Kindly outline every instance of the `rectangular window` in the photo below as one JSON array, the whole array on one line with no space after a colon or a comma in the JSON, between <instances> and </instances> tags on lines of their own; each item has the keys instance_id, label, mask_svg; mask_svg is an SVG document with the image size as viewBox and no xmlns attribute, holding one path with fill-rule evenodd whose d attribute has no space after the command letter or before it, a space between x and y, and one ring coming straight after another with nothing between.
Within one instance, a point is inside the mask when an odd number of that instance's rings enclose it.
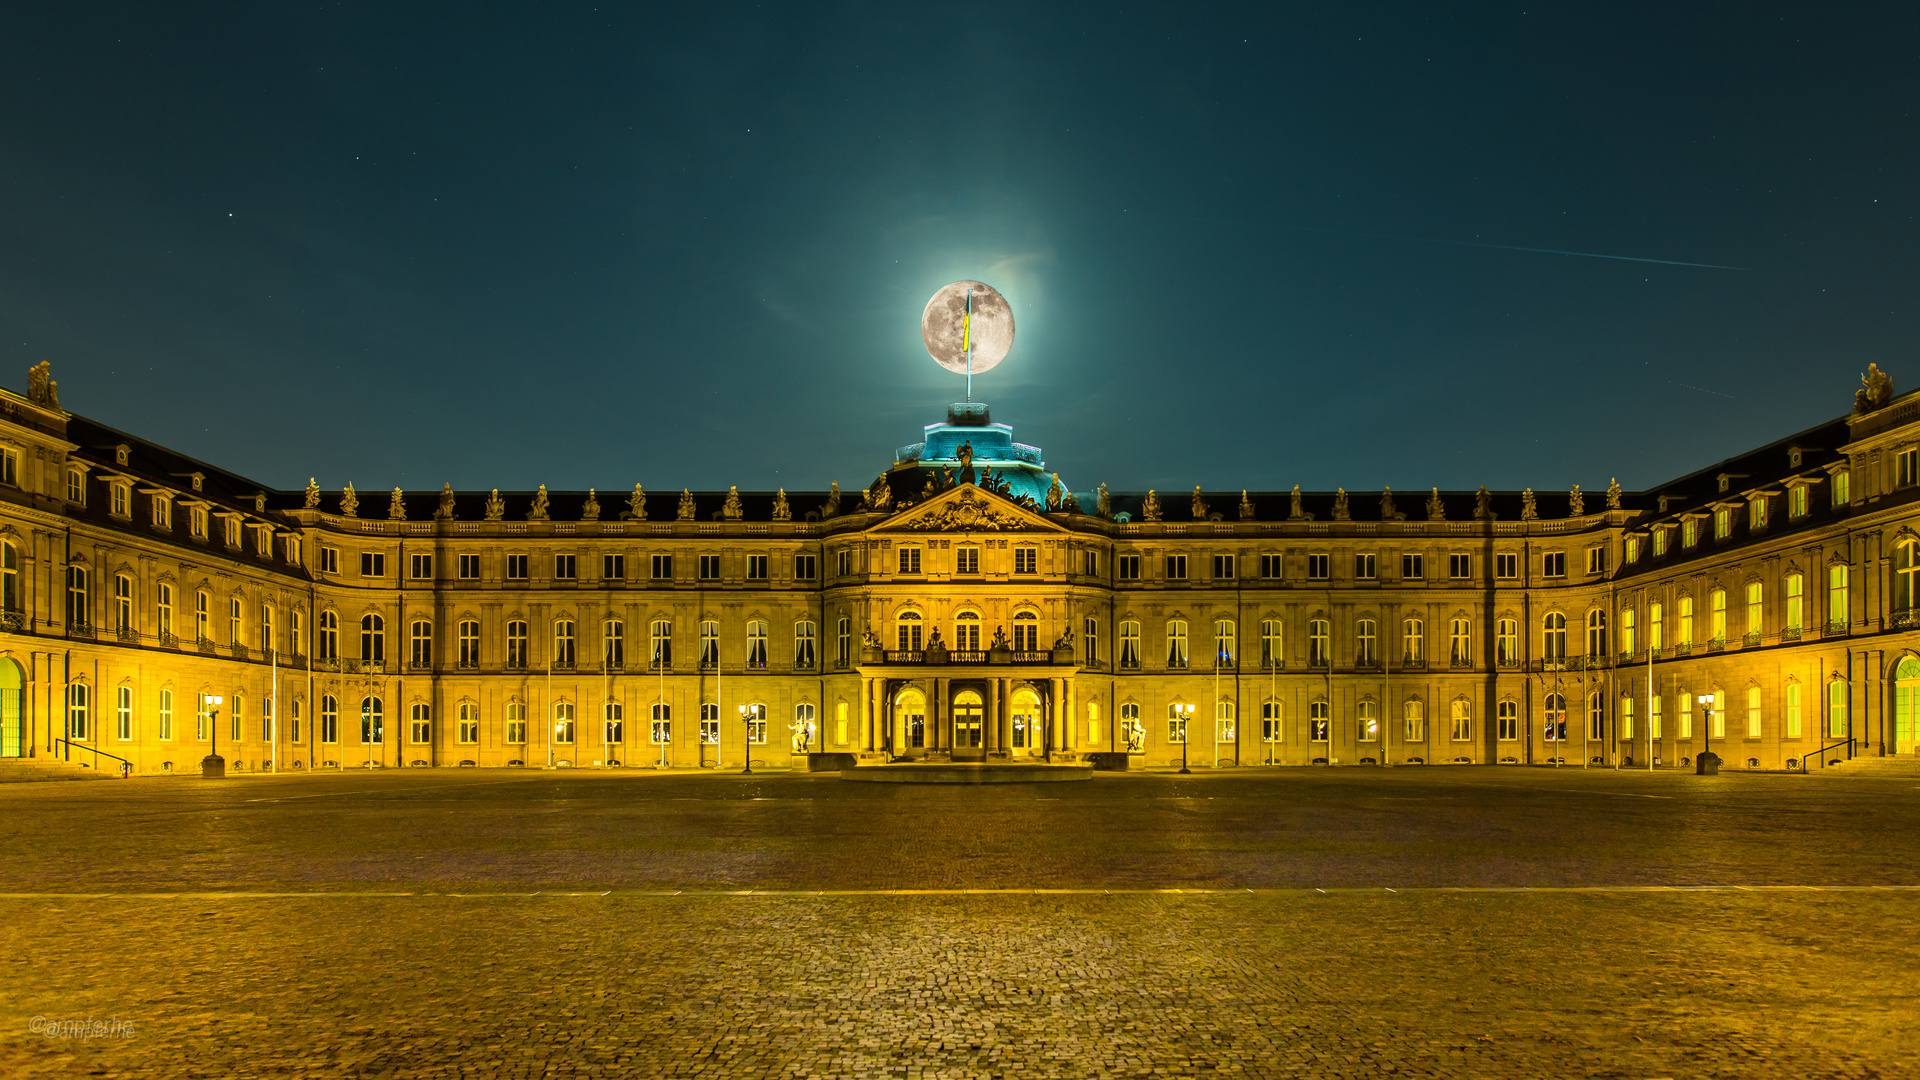
<instances>
[{"instance_id":1,"label":"rectangular window","mask_svg":"<svg viewBox=\"0 0 1920 1080\"><path fill-rule=\"evenodd\" d=\"M840 548L835 551L836 565L836 575L843 577L853 575L853 550L849 548Z\"/></svg>"},{"instance_id":2,"label":"rectangular window","mask_svg":"<svg viewBox=\"0 0 1920 1080\"><path fill-rule=\"evenodd\" d=\"M1545 552L1543 556L1543 577L1550 578L1566 578L1566 557L1564 552Z\"/></svg>"},{"instance_id":3,"label":"rectangular window","mask_svg":"<svg viewBox=\"0 0 1920 1080\"><path fill-rule=\"evenodd\" d=\"M459 650L458 664L461 668L474 669L480 667L480 622L471 620L459 622L458 632Z\"/></svg>"},{"instance_id":4,"label":"rectangular window","mask_svg":"<svg viewBox=\"0 0 1920 1080\"><path fill-rule=\"evenodd\" d=\"M510 580L529 580L530 576L529 562L531 558L526 554L508 554L506 558L506 566L505 579Z\"/></svg>"},{"instance_id":5,"label":"rectangular window","mask_svg":"<svg viewBox=\"0 0 1920 1080\"><path fill-rule=\"evenodd\" d=\"M165 494L155 494L152 499L152 518L154 526L161 529L171 529L171 501Z\"/></svg>"},{"instance_id":6,"label":"rectangular window","mask_svg":"<svg viewBox=\"0 0 1920 1080\"><path fill-rule=\"evenodd\" d=\"M1801 484L1791 488L1788 493L1789 515L1792 520L1807 516L1808 510L1807 485Z\"/></svg>"},{"instance_id":7,"label":"rectangular window","mask_svg":"<svg viewBox=\"0 0 1920 1080\"><path fill-rule=\"evenodd\" d=\"M1637 536L1626 537L1624 545L1625 551L1625 561L1630 564L1639 562L1641 547L1641 537Z\"/></svg>"},{"instance_id":8,"label":"rectangular window","mask_svg":"<svg viewBox=\"0 0 1920 1080\"><path fill-rule=\"evenodd\" d=\"M1083 573L1087 576L1098 576L1099 570L1099 552L1087 549L1083 554Z\"/></svg>"},{"instance_id":9,"label":"rectangular window","mask_svg":"<svg viewBox=\"0 0 1920 1080\"><path fill-rule=\"evenodd\" d=\"M1100 660L1098 643L1099 619L1092 617L1088 617L1084 620L1083 631L1083 649L1080 657L1087 663L1098 664Z\"/></svg>"},{"instance_id":10,"label":"rectangular window","mask_svg":"<svg viewBox=\"0 0 1920 1080\"><path fill-rule=\"evenodd\" d=\"M1588 549L1587 556L1587 574L1603 574L1607 572L1608 566L1608 548L1604 546L1596 546Z\"/></svg>"},{"instance_id":11,"label":"rectangular window","mask_svg":"<svg viewBox=\"0 0 1920 1080\"><path fill-rule=\"evenodd\" d=\"M120 741L132 741L132 691L131 686L123 686L117 687L116 702L116 738Z\"/></svg>"},{"instance_id":12,"label":"rectangular window","mask_svg":"<svg viewBox=\"0 0 1920 1080\"><path fill-rule=\"evenodd\" d=\"M479 724L477 706L469 701L459 704L457 726L457 738L459 743L470 745L478 743Z\"/></svg>"},{"instance_id":13,"label":"rectangular window","mask_svg":"<svg viewBox=\"0 0 1920 1080\"><path fill-rule=\"evenodd\" d=\"M1850 504L1850 473L1846 471L1840 471L1833 474L1831 479L1832 491L1832 505L1837 508Z\"/></svg>"},{"instance_id":14,"label":"rectangular window","mask_svg":"<svg viewBox=\"0 0 1920 1080\"><path fill-rule=\"evenodd\" d=\"M1354 576L1356 580L1370 581L1377 579L1377 561L1375 553L1356 553L1354 557Z\"/></svg>"},{"instance_id":15,"label":"rectangular window","mask_svg":"<svg viewBox=\"0 0 1920 1080\"><path fill-rule=\"evenodd\" d=\"M1785 738L1796 739L1802 737L1802 707L1801 686L1797 683L1789 683L1786 687L1786 711Z\"/></svg>"},{"instance_id":16,"label":"rectangular window","mask_svg":"<svg viewBox=\"0 0 1920 1080\"><path fill-rule=\"evenodd\" d=\"M527 743L526 703L517 701L507 703L504 722L504 742L511 745L522 745Z\"/></svg>"},{"instance_id":17,"label":"rectangular window","mask_svg":"<svg viewBox=\"0 0 1920 1080\"><path fill-rule=\"evenodd\" d=\"M1828 623L1830 632L1845 633L1850 628L1849 567L1843 563L1829 567Z\"/></svg>"},{"instance_id":18,"label":"rectangular window","mask_svg":"<svg viewBox=\"0 0 1920 1080\"><path fill-rule=\"evenodd\" d=\"M554 579L559 580L572 580L577 579L577 563L575 554L555 554L554 559Z\"/></svg>"},{"instance_id":19,"label":"rectangular window","mask_svg":"<svg viewBox=\"0 0 1920 1080\"><path fill-rule=\"evenodd\" d=\"M974 547L961 547L956 550L955 561L955 573L959 575L977 575L979 571L979 549Z\"/></svg>"},{"instance_id":20,"label":"rectangular window","mask_svg":"<svg viewBox=\"0 0 1920 1080\"><path fill-rule=\"evenodd\" d=\"M1307 576L1309 580L1330 580L1330 554L1320 553L1307 555Z\"/></svg>"},{"instance_id":21,"label":"rectangular window","mask_svg":"<svg viewBox=\"0 0 1920 1080\"><path fill-rule=\"evenodd\" d=\"M1260 559L1260 576L1264 579L1271 579L1276 580L1283 577L1283 556L1279 554L1261 554Z\"/></svg>"},{"instance_id":22,"label":"rectangular window","mask_svg":"<svg viewBox=\"0 0 1920 1080\"><path fill-rule=\"evenodd\" d=\"M1517 553L1495 553L1496 578L1507 580L1516 579L1518 575L1517 570Z\"/></svg>"},{"instance_id":23,"label":"rectangular window","mask_svg":"<svg viewBox=\"0 0 1920 1080\"><path fill-rule=\"evenodd\" d=\"M362 552L360 574L364 577L384 577L384 554L380 552Z\"/></svg>"},{"instance_id":24,"label":"rectangular window","mask_svg":"<svg viewBox=\"0 0 1920 1080\"><path fill-rule=\"evenodd\" d=\"M1517 702L1506 700L1498 703L1497 712L1497 738L1502 741L1514 741L1518 739L1518 707Z\"/></svg>"},{"instance_id":25,"label":"rectangular window","mask_svg":"<svg viewBox=\"0 0 1920 1080\"><path fill-rule=\"evenodd\" d=\"M1843 738L1849 735L1849 683L1838 679L1829 682L1828 727L1828 738Z\"/></svg>"},{"instance_id":26,"label":"rectangular window","mask_svg":"<svg viewBox=\"0 0 1920 1080\"><path fill-rule=\"evenodd\" d=\"M476 554L463 554L458 556L458 577L463 580L476 580L480 578L480 556Z\"/></svg>"},{"instance_id":27,"label":"rectangular window","mask_svg":"<svg viewBox=\"0 0 1920 1080\"><path fill-rule=\"evenodd\" d=\"M10 448L0 448L0 484L19 487L19 465L20 457L18 451ZM156 510L156 524L159 524Z\"/></svg>"},{"instance_id":28,"label":"rectangular window","mask_svg":"<svg viewBox=\"0 0 1920 1080\"><path fill-rule=\"evenodd\" d=\"M836 623L836 650L837 666L844 668L850 665L851 659L851 619L847 617L839 617Z\"/></svg>"},{"instance_id":29,"label":"rectangular window","mask_svg":"<svg viewBox=\"0 0 1920 1080\"><path fill-rule=\"evenodd\" d=\"M1723 540L1729 537L1731 532L1731 512L1729 508L1722 507L1715 510L1713 515L1714 531L1714 539Z\"/></svg>"},{"instance_id":30,"label":"rectangular window","mask_svg":"<svg viewBox=\"0 0 1920 1080\"><path fill-rule=\"evenodd\" d=\"M651 744L658 746L671 744L671 706L666 703L657 703L652 706L651 731Z\"/></svg>"},{"instance_id":31,"label":"rectangular window","mask_svg":"<svg viewBox=\"0 0 1920 1080\"><path fill-rule=\"evenodd\" d=\"M1235 576L1235 556L1230 554L1222 555L1213 556L1213 578L1217 580L1232 580Z\"/></svg>"},{"instance_id":32,"label":"rectangular window","mask_svg":"<svg viewBox=\"0 0 1920 1080\"><path fill-rule=\"evenodd\" d=\"M1186 555L1167 555L1165 559L1165 575L1167 580L1184 580L1187 576Z\"/></svg>"},{"instance_id":33,"label":"rectangular window","mask_svg":"<svg viewBox=\"0 0 1920 1080\"><path fill-rule=\"evenodd\" d=\"M657 554L651 557L651 578L656 581L670 581L673 577L673 563L671 555Z\"/></svg>"},{"instance_id":34,"label":"rectangular window","mask_svg":"<svg viewBox=\"0 0 1920 1080\"><path fill-rule=\"evenodd\" d=\"M1798 638L1804 624L1804 576L1798 573L1786 575L1785 584L1786 601L1785 622L1785 630L1791 638Z\"/></svg>"},{"instance_id":35,"label":"rectangular window","mask_svg":"<svg viewBox=\"0 0 1920 1080\"><path fill-rule=\"evenodd\" d=\"M555 744L570 745L575 742L575 712L572 703L560 702L553 705L553 740Z\"/></svg>"},{"instance_id":36,"label":"rectangular window","mask_svg":"<svg viewBox=\"0 0 1920 1080\"><path fill-rule=\"evenodd\" d=\"M115 482L110 485L111 512L115 516L124 518L130 516L130 499L129 488L126 484Z\"/></svg>"},{"instance_id":37,"label":"rectangular window","mask_svg":"<svg viewBox=\"0 0 1920 1080\"><path fill-rule=\"evenodd\" d=\"M1755 739L1761 737L1762 717L1762 691L1759 686L1748 687L1746 706L1746 738Z\"/></svg>"},{"instance_id":38,"label":"rectangular window","mask_svg":"<svg viewBox=\"0 0 1920 1080\"><path fill-rule=\"evenodd\" d=\"M1920 450L1908 449L1895 454L1895 487L1912 486L1920 481ZM83 502L72 496L73 480L78 474L70 474L69 486L70 490L70 501Z\"/></svg>"},{"instance_id":39,"label":"rectangular window","mask_svg":"<svg viewBox=\"0 0 1920 1080\"><path fill-rule=\"evenodd\" d=\"M921 549L914 547L903 547L897 550L897 565L899 574L918 575L921 571Z\"/></svg>"},{"instance_id":40,"label":"rectangular window","mask_svg":"<svg viewBox=\"0 0 1920 1080\"><path fill-rule=\"evenodd\" d=\"M527 622L519 620L508 621L506 628L506 668L511 669L524 669L528 666L529 642L529 627Z\"/></svg>"},{"instance_id":41,"label":"rectangular window","mask_svg":"<svg viewBox=\"0 0 1920 1080\"><path fill-rule=\"evenodd\" d=\"M319 571L323 573L339 574L339 551L335 548L323 546L320 550Z\"/></svg>"},{"instance_id":42,"label":"rectangular window","mask_svg":"<svg viewBox=\"0 0 1920 1080\"><path fill-rule=\"evenodd\" d=\"M602 578L606 581L614 582L625 581L625 571L624 554L603 554Z\"/></svg>"},{"instance_id":43,"label":"rectangular window","mask_svg":"<svg viewBox=\"0 0 1920 1080\"><path fill-rule=\"evenodd\" d=\"M1138 580L1140 576L1140 557L1136 555L1123 555L1116 558L1116 577L1120 580Z\"/></svg>"},{"instance_id":44,"label":"rectangular window","mask_svg":"<svg viewBox=\"0 0 1920 1080\"><path fill-rule=\"evenodd\" d=\"M1652 552L1655 557L1665 556L1667 550L1669 533L1669 529L1664 526L1657 526L1652 529Z\"/></svg>"},{"instance_id":45,"label":"rectangular window","mask_svg":"<svg viewBox=\"0 0 1920 1080\"><path fill-rule=\"evenodd\" d=\"M157 737L162 740L171 740L174 736L173 726L174 692L170 689L162 689L159 693L159 704L157 718Z\"/></svg>"},{"instance_id":46,"label":"rectangular window","mask_svg":"<svg viewBox=\"0 0 1920 1080\"><path fill-rule=\"evenodd\" d=\"M413 554L411 558L411 577L415 580L431 580L433 576L433 556L429 554Z\"/></svg>"},{"instance_id":47,"label":"rectangular window","mask_svg":"<svg viewBox=\"0 0 1920 1080\"><path fill-rule=\"evenodd\" d=\"M1403 553L1401 577L1405 581L1419 581L1424 580L1424 559L1422 554L1416 553Z\"/></svg>"},{"instance_id":48,"label":"rectangular window","mask_svg":"<svg viewBox=\"0 0 1920 1080\"><path fill-rule=\"evenodd\" d=\"M1501 666L1516 666L1518 662L1517 635L1517 619L1503 618L1496 622L1496 651L1497 663Z\"/></svg>"},{"instance_id":49,"label":"rectangular window","mask_svg":"<svg viewBox=\"0 0 1920 1080\"><path fill-rule=\"evenodd\" d=\"M1660 695L1656 695L1651 698L1649 708L1649 721L1648 728L1650 737L1657 740L1663 737L1663 700Z\"/></svg>"},{"instance_id":50,"label":"rectangular window","mask_svg":"<svg viewBox=\"0 0 1920 1080\"><path fill-rule=\"evenodd\" d=\"M1754 498L1749 503L1749 531L1760 531L1766 528L1768 517L1768 500L1764 497Z\"/></svg>"},{"instance_id":51,"label":"rectangular window","mask_svg":"<svg viewBox=\"0 0 1920 1080\"><path fill-rule=\"evenodd\" d=\"M815 579L817 574L816 555L795 555L794 560L794 579L798 581L811 581Z\"/></svg>"},{"instance_id":52,"label":"rectangular window","mask_svg":"<svg viewBox=\"0 0 1920 1080\"><path fill-rule=\"evenodd\" d=\"M1037 559L1038 549L1033 547L1016 547L1013 552L1014 556L1014 573L1019 574L1037 574Z\"/></svg>"},{"instance_id":53,"label":"rectangular window","mask_svg":"<svg viewBox=\"0 0 1920 1080\"><path fill-rule=\"evenodd\" d=\"M70 469L67 473L67 489L66 498L69 503L82 507L86 506L86 474L78 469Z\"/></svg>"},{"instance_id":54,"label":"rectangular window","mask_svg":"<svg viewBox=\"0 0 1920 1080\"><path fill-rule=\"evenodd\" d=\"M698 579L704 581L718 581L721 576L721 556L713 554L704 554L699 556L698 571Z\"/></svg>"},{"instance_id":55,"label":"rectangular window","mask_svg":"<svg viewBox=\"0 0 1920 1080\"><path fill-rule=\"evenodd\" d=\"M1471 554L1455 553L1449 555L1449 577L1454 580L1463 580L1472 578L1471 567Z\"/></svg>"},{"instance_id":56,"label":"rectangular window","mask_svg":"<svg viewBox=\"0 0 1920 1080\"><path fill-rule=\"evenodd\" d=\"M746 556L746 578L750 581L766 581L768 577L768 556L763 554Z\"/></svg>"},{"instance_id":57,"label":"rectangular window","mask_svg":"<svg viewBox=\"0 0 1920 1080\"><path fill-rule=\"evenodd\" d=\"M650 625L650 664L657 669L666 669L672 666L672 625L670 620L653 620Z\"/></svg>"},{"instance_id":58,"label":"rectangular window","mask_svg":"<svg viewBox=\"0 0 1920 1080\"><path fill-rule=\"evenodd\" d=\"M1682 521L1682 543L1684 548L1691 548L1697 545L1699 538L1699 519L1694 517L1688 517Z\"/></svg>"}]
</instances>

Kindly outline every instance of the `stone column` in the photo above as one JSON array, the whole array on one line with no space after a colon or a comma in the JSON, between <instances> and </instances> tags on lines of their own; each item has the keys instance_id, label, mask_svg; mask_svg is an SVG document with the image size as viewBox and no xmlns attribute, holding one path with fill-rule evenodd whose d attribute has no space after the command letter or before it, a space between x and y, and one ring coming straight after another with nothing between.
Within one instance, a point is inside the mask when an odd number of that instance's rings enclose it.
<instances>
[{"instance_id":1,"label":"stone column","mask_svg":"<svg viewBox=\"0 0 1920 1080\"><path fill-rule=\"evenodd\" d=\"M984 726L983 747L989 755L999 748L998 737L999 700L995 688L998 680L989 680L984 693Z\"/></svg>"},{"instance_id":2,"label":"stone column","mask_svg":"<svg viewBox=\"0 0 1920 1080\"><path fill-rule=\"evenodd\" d=\"M876 719L874 707L874 679L863 677L862 681L863 689L862 707L865 732L865 751L872 752L877 748L875 735Z\"/></svg>"},{"instance_id":3,"label":"stone column","mask_svg":"<svg viewBox=\"0 0 1920 1080\"><path fill-rule=\"evenodd\" d=\"M1061 679L1054 678L1048 680L1049 693L1045 708L1049 726L1048 745L1050 751L1064 751L1066 735L1061 714Z\"/></svg>"}]
</instances>

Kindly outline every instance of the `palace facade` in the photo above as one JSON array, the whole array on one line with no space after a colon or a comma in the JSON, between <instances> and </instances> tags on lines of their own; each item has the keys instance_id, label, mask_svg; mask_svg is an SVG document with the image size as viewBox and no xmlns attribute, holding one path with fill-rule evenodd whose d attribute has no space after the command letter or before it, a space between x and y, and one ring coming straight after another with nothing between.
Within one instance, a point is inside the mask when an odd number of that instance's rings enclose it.
<instances>
[{"instance_id":1,"label":"palace facade","mask_svg":"<svg viewBox=\"0 0 1920 1080\"><path fill-rule=\"evenodd\" d=\"M1676 767L1709 747L1730 766L1775 769L1851 754L1915 754L1919 650L1920 394L1898 396L1875 369L1850 414L1642 492L1311 492L1071 493L981 405L957 406L860 492L753 492L437 492L277 491L64 410L42 364L24 395L0 390L0 756L52 757L119 772L192 772L215 749L238 771L387 767L740 767L830 761L1064 759L1155 765L1546 763Z\"/></svg>"}]
</instances>

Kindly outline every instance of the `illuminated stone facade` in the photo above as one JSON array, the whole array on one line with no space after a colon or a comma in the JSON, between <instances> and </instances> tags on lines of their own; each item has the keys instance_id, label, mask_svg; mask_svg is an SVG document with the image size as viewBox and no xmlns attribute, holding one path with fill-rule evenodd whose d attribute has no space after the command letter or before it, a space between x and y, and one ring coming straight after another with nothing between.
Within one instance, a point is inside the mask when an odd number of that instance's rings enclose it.
<instances>
[{"instance_id":1,"label":"illuminated stone facade","mask_svg":"<svg viewBox=\"0 0 1920 1080\"><path fill-rule=\"evenodd\" d=\"M195 770L214 744L237 771L377 766L738 767L749 745L755 766L788 767L809 752L967 760L1120 755L1151 766L1333 762L1680 764L1701 749L1697 694L1718 696L1711 747L1731 767L1786 768L1849 736L1866 755L1915 752L1914 497L1920 490L1920 397L1870 382L1855 413L1641 493L1076 493L1048 480L1038 455L970 406L935 426L862 493L395 492L274 491L63 411L43 369L26 394L0 392L3 754L61 758L141 773ZM210 694L225 698L216 722L199 705Z\"/></svg>"}]
</instances>

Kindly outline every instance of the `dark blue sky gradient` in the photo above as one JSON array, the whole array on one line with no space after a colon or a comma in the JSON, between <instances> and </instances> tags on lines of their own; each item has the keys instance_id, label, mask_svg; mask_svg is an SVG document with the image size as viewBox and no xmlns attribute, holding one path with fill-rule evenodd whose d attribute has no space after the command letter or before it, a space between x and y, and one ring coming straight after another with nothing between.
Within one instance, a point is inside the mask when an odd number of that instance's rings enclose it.
<instances>
[{"instance_id":1,"label":"dark blue sky gradient","mask_svg":"<svg viewBox=\"0 0 1920 1080\"><path fill-rule=\"evenodd\" d=\"M0 45L0 370L17 389L30 363L51 359L67 407L281 487L438 488L682 488L862 487L962 390L920 348L917 316L937 286L964 276L993 282L1017 305L1014 353L975 390L1075 488L1334 488L1647 486L1841 413L1869 360L1914 383L1920 8L1796 5L1371 6L1365 12L1024 3L1008 6L452 4L21 5ZM1707 269L1468 246L1556 249L1749 268Z\"/></svg>"}]
</instances>

